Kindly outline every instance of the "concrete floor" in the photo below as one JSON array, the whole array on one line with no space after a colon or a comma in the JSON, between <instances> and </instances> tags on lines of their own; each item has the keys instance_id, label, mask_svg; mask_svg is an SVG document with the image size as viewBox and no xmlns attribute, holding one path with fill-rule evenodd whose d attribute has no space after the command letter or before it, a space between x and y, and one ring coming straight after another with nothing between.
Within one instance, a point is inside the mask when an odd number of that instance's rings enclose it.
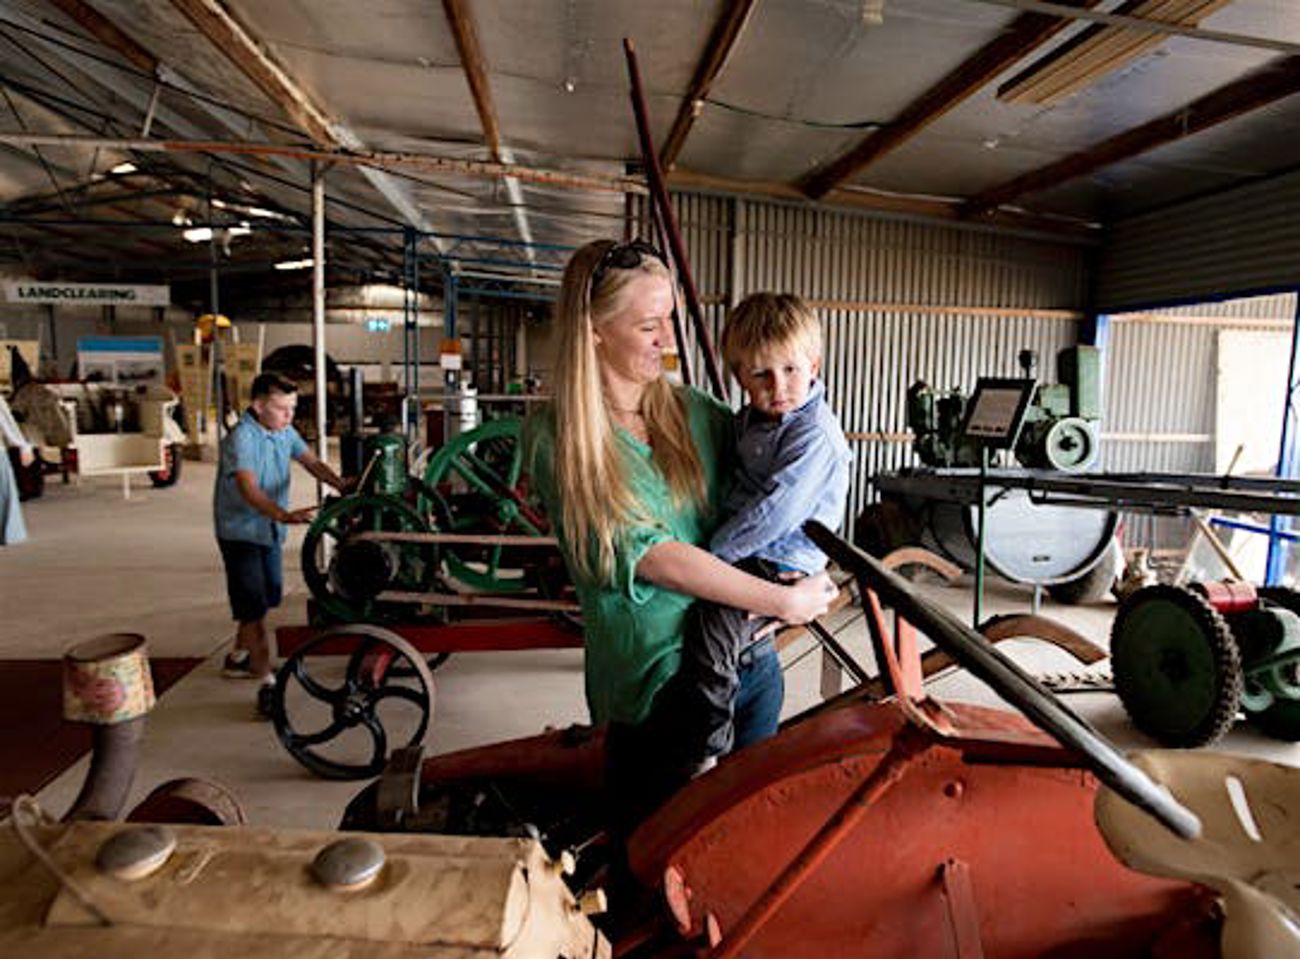
<instances>
[{"instance_id":1,"label":"concrete floor","mask_svg":"<svg viewBox=\"0 0 1300 959\"><path fill-rule=\"evenodd\" d=\"M167 692L151 715L133 802L162 780L190 774L214 779L235 790L254 824L330 828L360 784L323 781L303 770L277 742L271 725L255 718L252 683L222 680L217 669L232 632L209 514L213 465L188 461L178 486L158 491L137 480L131 500L123 500L120 482L102 479L67 487L53 482L42 499L25 504L30 542L0 551L0 593L4 607L0 658L58 657L67 646L107 631L143 632L154 656L207 657L207 661ZM585 721L580 652L573 650L456 654L436 673L436 701L428 745L433 753L539 732L545 726ZM805 639L785 650L788 716L820 700L821 655ZM1118 700L1111 694L1071 694L1067 702L1123 747L1151 745L1129 727ZM1048 604L1043 609L1104 646L1114 612L1112 602L1085 609ZM1242 724L1218 748L1300 765L1300 748L1266 740ZM296 560L302 527L293 531L286 554L286 600L272 623L305 622L305 594ZM1065 654L1037 643L1010 642L1000 645L1033 674L1078 668ZM56 816L68 807L85 772L83 759L42 792L38 799ZM940 697L994 704L992 693L966 674L935 680L930 691ZM1027 610L1028 591L994 583L986 603L989 613ZM933 585L924 590L968 620L971 598L969 588ZM869 660L861 621L839 637L854 653ZM295 505L305 505L314 497L314 484L300 471L295 477Z\"/></svg>"}]
</instances>

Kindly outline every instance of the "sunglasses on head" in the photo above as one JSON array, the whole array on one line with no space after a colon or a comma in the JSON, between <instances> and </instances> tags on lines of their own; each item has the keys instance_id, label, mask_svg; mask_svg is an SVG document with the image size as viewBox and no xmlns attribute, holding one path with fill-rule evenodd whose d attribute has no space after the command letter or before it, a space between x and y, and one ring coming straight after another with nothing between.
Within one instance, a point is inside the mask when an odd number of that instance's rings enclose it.
<instances>
[{"instance_id":1,"label":"sunglasses on head","mask_svg":"<svg viewBox=\"0 0 1300 959\"><path fill-rule=\"evenodd\" d=\"M593 291L600 287L610 269L630 270L640 266L646 257L655 259L667 266L666 258L653 244L641 239L635 239L626 243L617 243L609 247L601 258L592 274L591 287Z\"/></svg>"}]
</instances>

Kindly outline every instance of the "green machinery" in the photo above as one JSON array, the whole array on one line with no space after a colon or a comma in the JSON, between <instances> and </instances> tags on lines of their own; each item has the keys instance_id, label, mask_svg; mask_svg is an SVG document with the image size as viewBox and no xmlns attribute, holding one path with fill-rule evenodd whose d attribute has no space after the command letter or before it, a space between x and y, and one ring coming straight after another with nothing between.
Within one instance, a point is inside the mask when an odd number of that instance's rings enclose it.
<instances>
[{"instance_id":1,"label":"green machinery","mask_svg":"<svg viewBox=\"0 0 1300 959\"><path fill-rule=\"evenodd\" d=\"M1242 714L1268 736L1300 742L1300 593L1283 588L1255 588L1246 583L1211 583L1188 586L1155 585L1139 590L1123 602L1111 632L1111 657L1116 689L1134 725L1167 747L1197 747L1217 741Z\"/></svg>"},{"instance_id":2,"label":"green machinery","mask_svg":"<svg viewBox=\"0 0 1300 959\"><path fill-rule=\"evenodd\" d=\"M512 548L506 541L516 536L537 537L549 535L546 521L529 496L523 474L519 435L522 420L508 416L455 436L430 457L421 477L408 474L406 443L400 435L388 433L367 437L362 462L366 465L355 493L328 502L312 523L302 545L302 572L320 613L329 620L348 622L395 622L418 614L410 598L438 587L484 593L520 593L540 591L564 579L556 551ZM452 533L456 543L434 542L418 536L405 540L390 534Z\"/></svg>"},{"instance_id":3,"label":"green machinery","mask_svg":"<svg viewBox=\"0 0 1300 959\"><path fill-rule=\"evenodd\" d=\"M1093 346L1077 345L1058 352L1057 367L1059 383L1038 385L1015 448L1016 459L1025 467L1077 471L1087 470L1096 460L1099 449L1099 426L1101 414L1101 377L1100 352ZM968 397L958 389L941 392L918 380L907 392L907 425L914 435L914 447L923 464L933 467L970 467L979 465L979 448L961 435ZM1033 378L1037 355L1029 350L1021 350L1018 360L1026 378Z\"/></svg>"}]
</instances>

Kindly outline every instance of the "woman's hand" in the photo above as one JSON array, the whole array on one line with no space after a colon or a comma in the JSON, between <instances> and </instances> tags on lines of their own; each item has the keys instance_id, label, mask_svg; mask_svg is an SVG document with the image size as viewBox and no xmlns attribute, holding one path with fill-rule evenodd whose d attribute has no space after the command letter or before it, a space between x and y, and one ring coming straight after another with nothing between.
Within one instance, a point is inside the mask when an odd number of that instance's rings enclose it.
<instances>
[{"instance_id":1,"label":"woman's hand","mask_svg":"<svg viewBox=\"0 0 1300 959\"><path fill-rule=\"evenodd\" d=\"M777 616L787 625L802 625L820 617L827 612L838 591L830 577L825 571L800 579L797 583L782 588L781 609Z\"/></svg>"}]
</instances>

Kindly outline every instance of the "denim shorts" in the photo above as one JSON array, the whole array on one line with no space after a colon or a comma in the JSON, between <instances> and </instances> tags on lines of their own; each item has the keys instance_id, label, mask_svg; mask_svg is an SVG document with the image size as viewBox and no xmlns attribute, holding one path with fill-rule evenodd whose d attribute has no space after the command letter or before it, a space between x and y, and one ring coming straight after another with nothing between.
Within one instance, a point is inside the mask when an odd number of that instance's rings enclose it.
<instances>
[{"instance_id":1,"label":"denim shorts","mask_svg":"<svg viewBox=\"0 0 1300 959\"><path fill-rule=\"evenodd\" d=\"M228 595L233 618L240 623L256 622L264 618L268 610L279 605L282 598L282 569L281 549L279 543L271 546L243 541L217 539L224 563Z\"/></svg>"}]
</instances>

